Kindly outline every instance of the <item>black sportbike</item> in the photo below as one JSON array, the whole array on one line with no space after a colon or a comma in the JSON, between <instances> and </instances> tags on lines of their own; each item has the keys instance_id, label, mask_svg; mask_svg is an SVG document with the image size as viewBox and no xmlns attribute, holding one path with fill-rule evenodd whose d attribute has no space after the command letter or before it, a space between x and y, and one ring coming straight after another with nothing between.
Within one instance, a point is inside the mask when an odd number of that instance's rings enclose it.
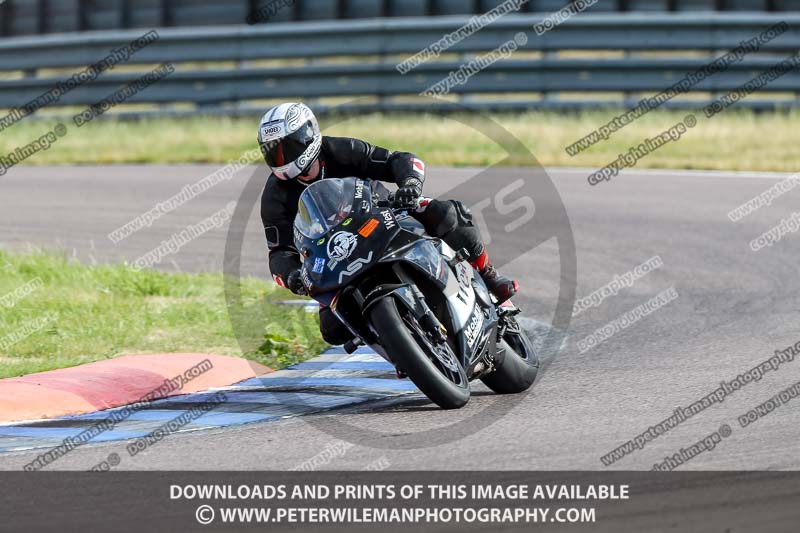
<instances>
[{"instance_id":1,"label":"black sportbike","mask_svg":"<svg viewBox=\"0 0 800 533\"><path fill-rule=\"evenodd\" d=\"M301 277L310 295L323 305L329 305L335 314L353 332L354 340L345 345L348 353L364 342L395 366L400 376L407 375L428 398L444 409L463 407L470 398L470 381L478 378L496 393L517 393L527 390L536 378L539 362L531 343L514 316L520 312L510 301L499 303L489 292L477 271L465 260L462 251L455 251L439 239L427 236L419 223L408 214L408 208L399 208L381 184L367 180L347 178L321 180L309 186L301 196L294 226L295 245L303 257Z\"/></svg>"}]
</instances>

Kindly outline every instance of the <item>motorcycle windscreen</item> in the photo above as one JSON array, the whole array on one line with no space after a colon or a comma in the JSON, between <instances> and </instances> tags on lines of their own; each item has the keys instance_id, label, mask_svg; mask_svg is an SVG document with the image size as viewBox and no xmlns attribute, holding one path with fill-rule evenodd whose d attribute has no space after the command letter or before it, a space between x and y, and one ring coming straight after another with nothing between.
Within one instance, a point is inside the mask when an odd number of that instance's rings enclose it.
<instances>
[{"instance_id":1,"label":"motorcycle windscreen","mask_svg":"<svg viewBox=\"0 0 800 533\"><path fill-rule=\"evenodd\" d=\"M308 238L317 239L323 236L331 229L348 217L352 210L355 193L355 178L348 178L344 179L326 179L320 180L308 186L299 199L298 210L294 223L296 231Z\"/></svg>"}]
</instances>

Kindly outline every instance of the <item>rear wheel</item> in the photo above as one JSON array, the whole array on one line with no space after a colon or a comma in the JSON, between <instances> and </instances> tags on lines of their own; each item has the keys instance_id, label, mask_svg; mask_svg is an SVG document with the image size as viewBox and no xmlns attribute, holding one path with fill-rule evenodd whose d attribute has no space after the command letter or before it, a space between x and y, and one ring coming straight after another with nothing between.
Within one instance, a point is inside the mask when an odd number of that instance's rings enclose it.
<instances>
[{"instance_id":1,"label":"rear wheel","mask_svg":"<svg viewBox=\"0 0 800 533\"><path fill-rule=\"evenodd\" d=\"M489 375L481 379L490 389L499 394L507 394L525 392L534 382L539 370L539 360L534 351L531 341L521 329L513 318L509 318L509 327L503 337L498 343L498 348L505 348L505 357L501 365Z\"/></svg>"},{"instance_id":2,"label":"rear wheel","mask_svg":"<svg viewBox=\"0 0 800 533\"><path fill-rule=\"evenodd\" d=\"M381 343L394 363L402 369L416 386L432 401L444 409L460 408L468 402L470 395L470 387L465 371L448 343L436 343L425 333L417 322L404 310L399 311L393 298L387 297L376 302L369 311L369 319L379 335Z\"/></svg>"}]
</instances>

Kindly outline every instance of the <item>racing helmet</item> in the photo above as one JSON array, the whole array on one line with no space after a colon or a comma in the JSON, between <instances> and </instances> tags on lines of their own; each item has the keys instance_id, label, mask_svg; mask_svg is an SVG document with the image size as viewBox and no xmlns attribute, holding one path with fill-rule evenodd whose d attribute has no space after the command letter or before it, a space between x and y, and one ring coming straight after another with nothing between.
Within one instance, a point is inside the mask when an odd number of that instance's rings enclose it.
<instances>
[{"instance_id":1,"label":"racing helmet","mask_svg":"<svg viewBox=\"0 0 800 533\"><path fill-rule=\"evenodd\" d=\"M307 171L320 154L322 136L317 120L310 108L302 103L288 102L274 107L264 114L259 125L258 142L267 165L276 177L283 180L290 180Z\"/></svg>"}]
</instances>

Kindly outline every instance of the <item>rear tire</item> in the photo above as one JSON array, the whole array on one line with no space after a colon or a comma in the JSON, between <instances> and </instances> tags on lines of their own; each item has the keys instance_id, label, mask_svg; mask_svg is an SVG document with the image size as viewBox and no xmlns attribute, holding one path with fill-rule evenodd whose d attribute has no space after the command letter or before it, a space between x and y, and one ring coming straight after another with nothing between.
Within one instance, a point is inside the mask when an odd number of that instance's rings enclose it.
<instances>
[{"instance_id":1,"label":"rear tire","mask_svg":"<svg viewBox=\"0 0 800 533\"><path fill-rule=\"evenodd\" d=\"M469 401L470 395L469 383L465 371L453 354L454 370L451 375L458 383L454 382L432 360L435 356L415 338L398 310L394 298L387 297L377 301L369 311L369 319L379 335L381 344L396 365L403 369L414 384L432 401L444 409L453 409L462 407Z\"/></svg>"},{"instance_id":2,"label":"rear tire","mask_svg":"<svg viewBox=\"0 0 800 533\"><path fill-rule=\"evenodd\" d=\"M519 332L508 331L498 343L498 347L505 347L505 358L503 362L497 369L487 376L481 379L485 385L498 394L510 394L523 392L529 388L534 382L538 373L539 361L528 336L520 330Z\"/></svg>"}]
</instances>

